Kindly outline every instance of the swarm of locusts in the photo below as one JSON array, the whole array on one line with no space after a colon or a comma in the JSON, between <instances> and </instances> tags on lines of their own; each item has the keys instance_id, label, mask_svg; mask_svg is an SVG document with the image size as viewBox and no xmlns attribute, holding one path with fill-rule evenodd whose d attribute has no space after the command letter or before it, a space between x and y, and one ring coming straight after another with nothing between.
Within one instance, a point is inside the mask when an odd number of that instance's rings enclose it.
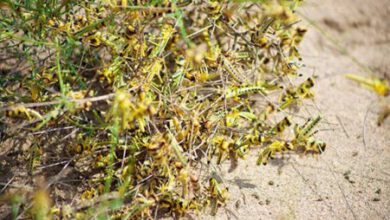
<instances>
[{"instance_id":1,"label":"swarm of locusts","mask_svg":"<svg viewBox=\"0 0 390 220\"><path fill-rule=\"evenodd\" d=\"M210 209L213 215L228 198L228 190L225 184L210 174L208 167L230 162L233 170L249 152L257 152L257 165L265 165L271 159L287 154L319 154L325 150L325 143L314 138L316 126L321 120L320 116L307 119L305 123L294 122L294 114L306 99L313 98L314 77L302 77L299 71L301 58L297 48L307 30L301 26L294 12L301 2L297 0L227 1L197 0L77 1L71 0L33 1L2 1L0 15L1 76L0 80L1 144L6 147L3 154L24 160L28 165L18 175L34 186L33 193L15 196L11 183L0 201L8 205L9 217L44 219L48 218L69 219L111 218L115 219L152 218L166 215L177 217ZM75 184L69 200L56 196L54 189L63 181L63 185ZM65 181L69 172L75 174L75 183ZM51 174L45 173L47 169L54 169Z\"/></svg>"}]
</instances>

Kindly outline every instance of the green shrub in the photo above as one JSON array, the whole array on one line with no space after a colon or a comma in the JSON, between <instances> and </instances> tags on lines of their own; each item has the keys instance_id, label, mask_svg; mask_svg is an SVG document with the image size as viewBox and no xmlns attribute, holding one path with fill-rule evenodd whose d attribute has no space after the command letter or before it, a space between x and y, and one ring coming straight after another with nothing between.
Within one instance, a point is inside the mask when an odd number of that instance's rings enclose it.
<instances>
[{"instance_id":1,"label":"green shrub","mask_svg":"<svg viewBox=\"0 0 390 220\"><path fill-rule=\"evenodd\" d=\"M2 1L0 13L1 77L0 81L1 121L3 128L2 146L7 143L30 165L20 169L27 169L29 177L54 176L40 186L39 195L27 200L17 215L41 218L152 218L155 214L178 216L200 211L210 205L213 214L227 199L227 189L207 172L202 165L230 160L233 168L251 150L259 151L258 164L266 164L270 158L286 153L322 153L326 144L313 138L313 130L321 118L310 119L303 125L295 124L289 111L298 107L304 99L312 98L313 77L296 81L301 59L297 48L307 30L297 25L298 20L293 12L300 1L148 1L70 1ZM47 173L43 168L55 163L71 167L83 176L77 186L79 190L72 202L66 200L51 206L44 191L48 190L57 201L59 196L49 188L63 178L65 168L55 175ZM27 151L18 151L18 143L12 140L24 140ZM286 131L294 124L294 133ZM46 207L38 212L36 207Z\"/></svg>"}]
</instances>

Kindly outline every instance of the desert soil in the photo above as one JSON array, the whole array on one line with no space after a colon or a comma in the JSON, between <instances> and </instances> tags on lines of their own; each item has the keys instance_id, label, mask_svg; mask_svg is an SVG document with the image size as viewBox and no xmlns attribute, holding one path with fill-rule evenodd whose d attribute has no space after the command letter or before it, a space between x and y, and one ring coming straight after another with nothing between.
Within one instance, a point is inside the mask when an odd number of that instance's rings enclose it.
<instances>
[{"instance_id":1,"label":"desert soil","mask_svg":"<svg viewBox=\"0 0 390 220\"><path fill-rule=\"evenodd\" d=\"M301 48L303 60L306 65L301 71L305 76L318 75L315 91L316 95L315 101L307 101L298 114L314 116L320 114L323 118L317 137L327 143L326 151L318 157L301 157L293 155L286 159L274 161L266 166L256 166L256 152L249 156L246 161L240 161L238 168L229 173L229 163L224 164L221 168L217 168L216 176L222 180L224 185L229 186L230 200L225 208L220 208L216 216L195 216L196 219L345 219L390 219L390 118L379 128L376 123L381 103L390 103L390 99L384 99L346 79L344 75L350 73L367 76L369 67L377 76L390 78L390 0L325 0L319 1L307 0L299 12L303 16L301 24L306 24L309 30ZM305 16L313 20L308 21Z\"/></svg>"},{"instance_id":2,"label":"desert soil","mask_svg":"<svg viewBox=\"0 0 390 220\"><path fill-rule=\"evenodd\" d=\"M256 155L251 156L233 172L228 172L228 163L218 172L230 190L230 201L225 209L221 209L215 217L208 216L209 219L390 219L390 118L379 128L376 123L380 105L385 102L389 103L390 99L381 99L375 94L346 79L344 75L350 73L367 76L370 74L364 68L369 67L377 76L389 79L390 71L390 0L384 0L325 0L321 1L307 0L299 12L313 21L302 18L302 24L307 24L309 30L301 48L303 58L306 65L301 71L306 75L318 75L315 102L309 102L301 109L301 114L322 115L324 119L316 136L327 142L327 150L317 158L292 156L288 160L277 161L265 167L254 167Z\"/></svg>"}]
</instances>

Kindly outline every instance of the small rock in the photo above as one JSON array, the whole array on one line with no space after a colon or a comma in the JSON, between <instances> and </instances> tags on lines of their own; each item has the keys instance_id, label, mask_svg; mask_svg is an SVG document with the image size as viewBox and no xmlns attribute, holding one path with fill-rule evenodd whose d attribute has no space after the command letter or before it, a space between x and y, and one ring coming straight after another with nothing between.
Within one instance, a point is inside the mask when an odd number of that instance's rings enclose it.
<instances>
[{"instance_id":1,"label":"small rock","mask_svg":"<svg viewBox=\"0 0 390 220\"><path fill-rule=\"evenodd\" d=\"M253 193L252 196L253 197L258 200L259 200L260 197L259 196L257 193Z\"/></svg>"},{"instance_id":2,"label":"small rock","mask_svg":"<svg viewBox=\"0 0 390 220\"><path fill-rule=\"evenodd\" d=\"M239 200L238 199L235 203L235 208L238 209L239 209L241 205L241 201Z\"/></svg>"},{"instance_id":3,"label":"small rock","mask_svg":"<svg viewBox=\"0 0 390 220\"><path fill-rule=\"evenodd\" d=\"M350 183L353 184L356 182L353 180L352 181L350 177L351 171L349 170L347 171L343 174L345 179Z\"/></svg>"}]
</instances>

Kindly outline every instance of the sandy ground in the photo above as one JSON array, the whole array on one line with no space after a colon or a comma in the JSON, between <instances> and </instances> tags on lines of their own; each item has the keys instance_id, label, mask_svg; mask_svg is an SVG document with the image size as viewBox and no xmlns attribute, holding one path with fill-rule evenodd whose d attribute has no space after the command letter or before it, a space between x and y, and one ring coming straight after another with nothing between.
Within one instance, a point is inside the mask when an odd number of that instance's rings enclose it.
<instances>
[{"instance_id":1,"label":"sandy ground","mask_svg":"<svg viewBox=\"0 0 390 220\"><path fill-rule=\"evenodd\" d=\"M308 103L301 112L312 115L321 114L325 119L317 136L327 142L328 146L326 152L318 158L308 157L291 157L287 160L277 162L265 167L253 167L256 161L255 155L240 163L238 169L229 174L227 164L220 172L224 181L229 188L231 199L230 203L214 217L208 216L209 219L351 219L390 219L390 119L379 128L376 124L380 103L388 100L382 100L375 94L358 86L357 84L345 79L344 74L350 73L368 75L354 60L354 58L373 70L379 76L390 76L390 0L384 0L326 0L320 1L308 0L299 12L310 18L338 42L339 46L313 26L308 26L309 30L301 49L306 67L302 70L306 75L318 74L315 103ZM342 48L346 49L347 55L343 52ZM302 23L308 23L304 18Z\"/></svg>"},{"instance_id":2,"label":"sandy ground","mask_svg":"<svg viewBox=\"0 0 390 220\"><path fill-rule=\"evenodd\" d=\"M320 1L308 0L299 12L311 19L337 41L339 45L312 26L308 25L309 31L303 43L301 50L306 66L301 71L306 75L317 75L316 102L307 102L299 114L308 115L321 115L324 119L317 137L325 141L328 146L325 152L317 158L292 156L288 159L275 161L267 166L256 167L256 152L240 163L236 170L228 173L229 163L223 166L218 172L225 185L229 187L230 200L225 208L221 208L216 216L200 216L195 219L370 219L390 219L390 118L380 128L376 124L380 103L390 100L382 100L375 94L360 87L355 83L345 79L344 75L348 73L367 75L367 71L356 63L356 59L371 69L379 76L390 76L390 0L325 0ZM303 19L302 24L308 24L307 20Z\"/></svg>"}]
</instances>

